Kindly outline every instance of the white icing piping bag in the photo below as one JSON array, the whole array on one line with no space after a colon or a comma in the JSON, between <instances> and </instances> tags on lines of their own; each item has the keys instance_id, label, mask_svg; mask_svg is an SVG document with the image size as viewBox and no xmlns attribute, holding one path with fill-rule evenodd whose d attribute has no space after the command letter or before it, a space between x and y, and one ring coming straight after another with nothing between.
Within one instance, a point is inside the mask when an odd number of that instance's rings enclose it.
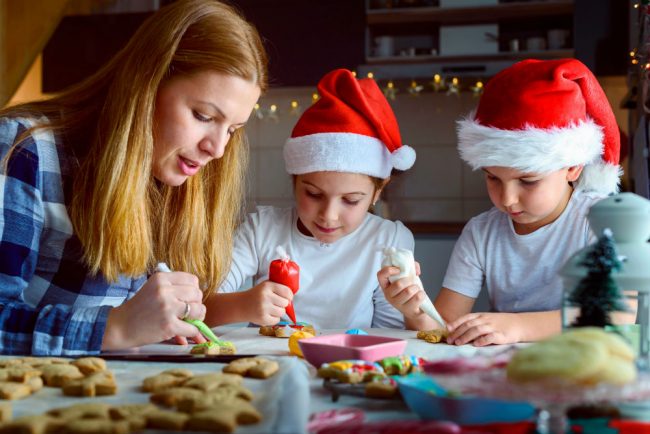
<instances>
[{"instance_id":1,"label":"white icing piping bag","mask_svg":"<svg viewBox=\"0 0 650 434\"><path fill-rule=\"evenodd\" d=\"M422 302L419 307L425 314L442 325L443 329L448 327L445 321L436 309L427 294L419 277L416 273L414 257L412 251L405 249L398 249L394 247L388 247L383 250L384 256L382 266L394 266L399 268L401 272L397 275L390 276L389 279L391 283L404 277L412 277L415 283L422 289L425 294L425 298Z\"/></svg>"}]
</instances>

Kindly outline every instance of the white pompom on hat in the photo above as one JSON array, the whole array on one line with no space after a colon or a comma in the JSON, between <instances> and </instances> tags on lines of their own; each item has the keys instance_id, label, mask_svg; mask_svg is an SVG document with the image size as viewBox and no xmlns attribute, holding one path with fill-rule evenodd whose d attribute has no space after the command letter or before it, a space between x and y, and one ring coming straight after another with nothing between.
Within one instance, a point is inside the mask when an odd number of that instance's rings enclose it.
<instances>
[{"instance_id":1,"label":"white pompom on hat","mask_svg":"<svg viewBox=\"0 0 650 434\"><path fill-rule=\"evenodd\" d=\"M510 167L524 172L545 173L576 165L584 165L583 171L574 185L576 189L601 192L605 194L617 192L622 171L619 165L620 135L614 114L605 94L595 77L585 65L576 59L547 60L524 60L500 72L488 82L475 113L468 118L458 122L458 145L461 157L475 169L492 166Z\"/></svg>"},{"instance_id":2,"label":"white pompom on hat","mask_svg":"<svg viewBox=\"0 0 650 434\"><path fill-rule=\"evenodd\" d=\"M358 173L384 179L390 176L392 169L405 170L411 167L415 160L415 151L410 147L402 144L397 121L391 108L379 87L373 79L357 79L349 70L337 69L325 75L318 84L319 100L306 110L298 121L284 147L284 157L287 171L291 174L300 174L323 171Z\"/></svg>"}]
</instances>

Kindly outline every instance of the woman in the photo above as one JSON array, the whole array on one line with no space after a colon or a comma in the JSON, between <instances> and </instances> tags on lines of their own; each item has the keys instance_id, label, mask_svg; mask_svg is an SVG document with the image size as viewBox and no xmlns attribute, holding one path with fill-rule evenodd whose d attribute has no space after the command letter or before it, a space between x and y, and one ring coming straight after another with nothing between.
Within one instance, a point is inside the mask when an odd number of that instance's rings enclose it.
<instances>
[{"instance_id":1,"label":"woman","mask_svg":"<svg viewBox=\"0 0 650 434\"><path fill-rule=\"evenodd\" d=\"M187 317L203 319L205 311L202 288L216 288L229 268L234 230L240 215L248 147L242 128L267 84L266 56L257 31L233 9L215 0L179 0L159 10L142 25L124 49L94 76L50 99L0 110L0 154L4 162L0 226L0 351L5 354L89 354L157 342L176 336L179 343L186 343L187 336L202 342L198 329L180 319ZM176 272L148 275L156 263L165 261Z\"/></svg>"}]
</instances>

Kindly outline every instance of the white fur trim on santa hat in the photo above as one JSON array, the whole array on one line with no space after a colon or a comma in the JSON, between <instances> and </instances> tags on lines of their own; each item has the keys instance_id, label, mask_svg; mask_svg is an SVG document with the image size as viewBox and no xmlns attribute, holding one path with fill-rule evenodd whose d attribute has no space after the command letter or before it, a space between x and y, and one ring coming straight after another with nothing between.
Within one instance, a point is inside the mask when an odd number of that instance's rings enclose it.
<instances>
[{"instance_id":1,"label":"white fur trim on santa hat","mask_svg":"<svg viewBox=\"0 0 650 434\"><path fill-rule=\"evenodd\" d=\"M373 137L351 133L317 133L288 139L283 150L286 168L288 174L301 174L322 171L330 171L360 173L375 177L384 179L389 177L394 165L400 164L407 169L412 165L415 158L413 149L413 160L407 168L408 154L391 155L387 147L379 140Z\"/></svg>"},{"instance_id":2,"label":"white fur trim on santa hat","mask_svg":"<svg viewBox=\"0 0 650 434\"><path fill-rule=\"evenodd\" d=\"M620 178L623 173L622 169L619 165L605 163L602 159L600 162L590 164L585 166L579 178L574 184L574 188L578 190L593 191L601 193L606 195L612 193L618 193L619 190Z\"/></svg>"},{"instance_id":3,"label":"white fur trim on santa hat","mask_svg":"<svg viewBox=\"0 0 650 434\"><path fill-rule=\"evenodd\" d=\"M590 119L570 126L545 129L527 126L519 130L508 130L485 126L478 123L473 116L458 122L459 149L461 158L474 169L492 166L500 166L514 168L524 172L546 173L575 165L586 165L599 160L603 149L603 134L600 126Z\"/></svg>"},{"instance_id":4,"label":"white fur trim on santa hat","mask_svg":"<svg viewBox=\"0 0 650 434\"><path fill-rule=\"evenodd\" d=\"M412 167L415 161L416 157L415 151L411 146L403 145L391 154L392 165L396 169L404 171Z\"/></svg>"}]
</instances>

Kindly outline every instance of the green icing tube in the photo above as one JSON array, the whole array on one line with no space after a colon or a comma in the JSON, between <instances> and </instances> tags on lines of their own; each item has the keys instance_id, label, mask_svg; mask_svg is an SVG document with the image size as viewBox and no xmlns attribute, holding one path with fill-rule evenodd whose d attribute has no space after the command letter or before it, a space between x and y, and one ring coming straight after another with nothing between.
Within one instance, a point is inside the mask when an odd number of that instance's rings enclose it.
<instances>
[{"instance_id":1,"label":"green icing tube","mask_svg":"<svg viewBox=\"0 0 650 434\"><path fill-rule=\"evenodd\" d=\"M197 327L201 333L211 341L220 346L232 346L232 343L225 341L220 340L204 322L198 319L194 319L186 318L184 321Z\"/></svg>"}]
</instances>

